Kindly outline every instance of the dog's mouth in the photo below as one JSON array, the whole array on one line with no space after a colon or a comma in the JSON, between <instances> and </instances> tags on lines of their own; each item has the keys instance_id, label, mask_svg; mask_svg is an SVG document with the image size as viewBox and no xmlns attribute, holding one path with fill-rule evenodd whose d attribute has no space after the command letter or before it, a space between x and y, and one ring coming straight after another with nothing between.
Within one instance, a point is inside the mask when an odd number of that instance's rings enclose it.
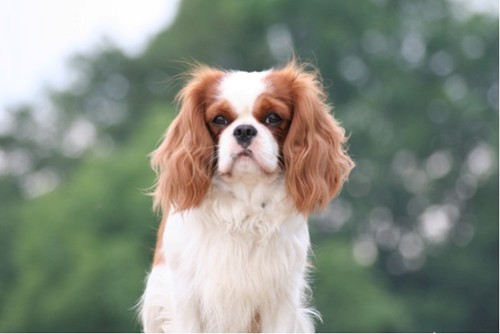
<instances>
[{"instance_id":1,"label":"dog's mouth","mask_svg":"<svg viewBox=\"0 0 500 334\"><path fill-rule=\"evenodd\" d=\"M220 175L228 179L234 178L239 179L242 177L250 178L252 180L262 180L262 176L269 177L277 175L277 170L271 166L267 166L265 159L264 162L257 152L247 148L243 148L236 152L232 152L230 155L230 163L223 170L219 170Z\"/></svg>"},{"instance_id":2,"label":"dog's mouth","mask_svg":"<svg viewBox=\"0 0 500 334\"><path fill-rule=\"evenodd\" d=\"M233 160L234 161L238 160L238 159L243 157L254 158L254 156L253 152L249 149L244 149L238 153L234 155Z\"/></svg>"},{"instance_id":3,"label":"dog's mouth","mask_svg":"<svg viewBox=\"0 0 500 334\"><path fill-rule=\"evenodd\" d=\"M235 172L237 173L254 174L262 172L262 167L257 158L252 150L245 148L238 152L234 152L231 156L232 162L227 174L231 175Z\"/></svg>"}]
</instances>

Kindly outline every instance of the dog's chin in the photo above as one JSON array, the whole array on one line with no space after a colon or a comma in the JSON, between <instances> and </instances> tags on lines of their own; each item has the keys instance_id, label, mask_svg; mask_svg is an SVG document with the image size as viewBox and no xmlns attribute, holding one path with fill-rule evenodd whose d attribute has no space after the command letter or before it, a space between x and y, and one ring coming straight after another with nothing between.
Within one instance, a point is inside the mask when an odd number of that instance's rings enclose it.
<instances>
[{"instance_id":1,"label":"dog's chin","mask_svg":"<svg viewBox=\"0 0 500 334\"><path fill-rule=\"evenodd\" d=\"M249 181L259 181L263 179L267 179L270 180L275 178L279 171L275 163L267 161L263 161L254 155L251 150L245 149L232 155L230 164L224 168L220 169L219 171L224 180L228 182Z\"/></svg>"}]
</instances>

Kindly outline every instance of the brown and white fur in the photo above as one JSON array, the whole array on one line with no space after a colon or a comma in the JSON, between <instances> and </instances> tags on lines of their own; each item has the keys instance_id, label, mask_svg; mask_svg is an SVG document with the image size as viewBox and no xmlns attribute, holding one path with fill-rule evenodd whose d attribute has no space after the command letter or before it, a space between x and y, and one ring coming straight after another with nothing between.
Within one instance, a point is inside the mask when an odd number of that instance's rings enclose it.
<instances>
[{"instance_id":1,"label":"brown and white fur","mask_svg":"<svg viewBox=\"0 0 500 334\"><path fill-rule=\"evenodd\" d=\"M333 117L317 73L304 70L303 66L292 62L282 68L259 72L226 71L200 66L192 72L190 80L179 95L181 111L169 128L162 143L152 155L152 165L158 175L153 204L162 210L164 217L159 229L153 264L141 303L142 326L145 332L313 332L317 312L308 305L307 261L310 250L307 215L326 206L339 191L354 164L343 148L346 140L343 129Z\"/></svg>"}]
</instances>

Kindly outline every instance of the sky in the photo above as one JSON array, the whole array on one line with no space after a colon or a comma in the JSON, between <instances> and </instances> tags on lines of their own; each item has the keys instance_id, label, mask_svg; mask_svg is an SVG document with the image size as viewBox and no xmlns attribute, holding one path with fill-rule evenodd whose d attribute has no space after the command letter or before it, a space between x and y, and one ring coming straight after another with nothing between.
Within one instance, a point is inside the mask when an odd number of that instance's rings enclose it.
<instances>
[{"instance_id":1,"label":"sky","mask_svg":"<svg viewBox=\"0 0 500 334\"><path fill-rule=\"evenodd\" d=\"M131 56L140 54L154 34L172 22L176 15L180 0L79 0L75 1L61 0L0 0L0 124L6 108L25 103L35 104L44 97L44 89L48 87L62 89L66 87L71 78L70 70L67 64L72 55L91 52L97 48L105 46L105 36ZM498 0L452 0L468 12L498 13Z\"/></svg>"},{"instance_id":2,"label":"sky","mask_svg":"<svg viewBox=\"0 0 500 334\"><path fill-rule=\"evenodd\" d=\"M22 103L32 104L43 97L44 87L64 88L69 79L68 61L72 55L91 52L104 43L105 39L110 40L132 57L141 53L155 34L174 20L180 0L80 0L76 1L60 0L0 0L0 114L7 108Z\"/></svg>"}]
</instances>

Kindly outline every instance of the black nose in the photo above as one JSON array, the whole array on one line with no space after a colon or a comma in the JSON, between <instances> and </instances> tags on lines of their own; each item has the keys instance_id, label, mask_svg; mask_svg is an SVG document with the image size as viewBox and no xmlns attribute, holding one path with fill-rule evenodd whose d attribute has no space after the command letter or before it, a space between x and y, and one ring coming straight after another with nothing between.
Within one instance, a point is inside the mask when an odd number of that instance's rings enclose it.
<instances>
[{"instance_id":1,"label":"black nose","mask_svg":"<svg viewBox=\"0 0 500 334\"><path fill-rule=\"evenodd\" d=\"M250 144L252 140L257 134L257 129L251 125L240 125L234 129L233 134L237 141L239 145L240 145L245 148L247 148Z\"/></svg>"}]
</instances>

